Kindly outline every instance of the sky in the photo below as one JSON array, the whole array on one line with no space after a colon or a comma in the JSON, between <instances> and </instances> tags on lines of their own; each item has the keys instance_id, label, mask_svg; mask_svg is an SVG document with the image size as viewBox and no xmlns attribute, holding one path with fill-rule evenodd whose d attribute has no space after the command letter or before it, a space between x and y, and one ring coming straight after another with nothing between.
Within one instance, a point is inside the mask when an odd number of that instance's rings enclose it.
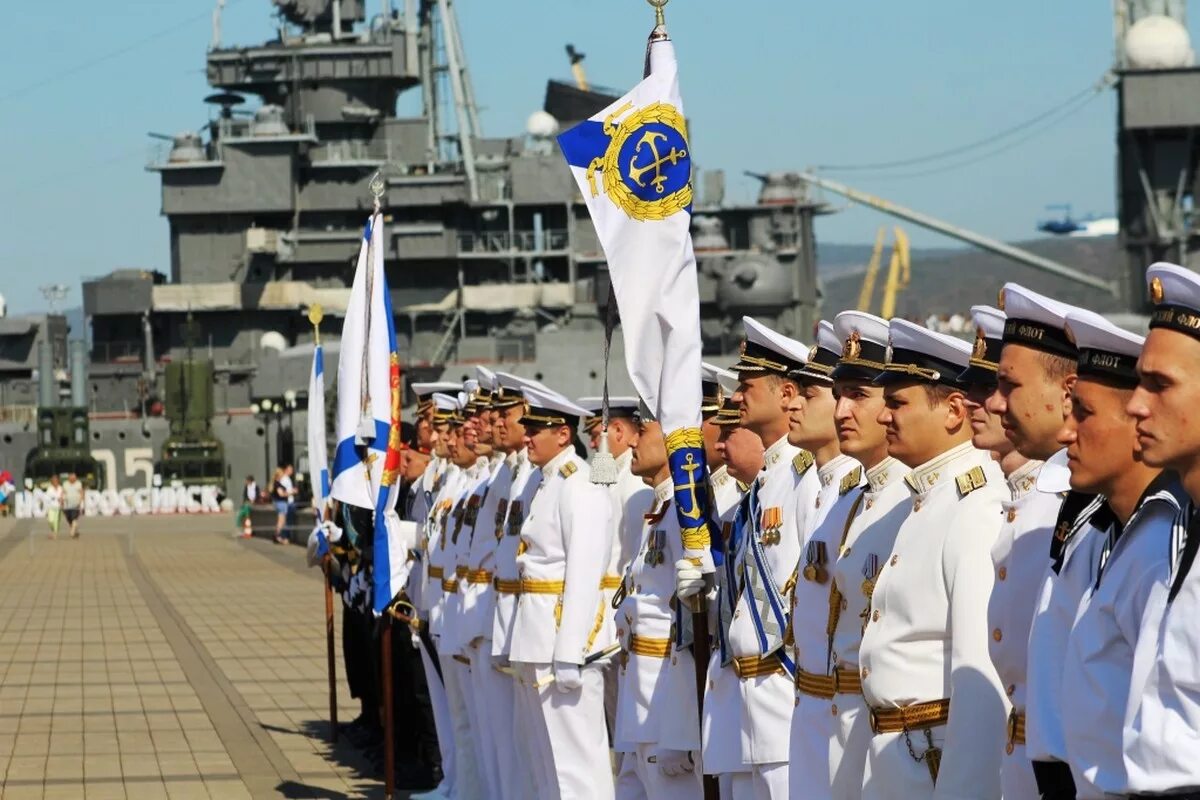
<instances>
[{"instance_id":1,"label":"sky","mask_svg":"<svg viewBox=\"0 0 1200 800\"><path fill-rule=\"evenodd\" d=\"M672 0L666 12L679 57L681 86L696 165L726 170L729 201L751 202L758 184L741 173L904 160L974 142L1061 104L1097 81L1113 60L1111 4L1079 0L964 3L960 0L816 2L789 0ZM167 224L160 215L159 176L144 169L152 147L149 130L169 134L200 127L209 118L203 69L215 0L125 0L102 7L80 0L21 4L5 17L11 33L0 53L0 288L12 315L46 308L39 286L61 282L71 287L64 306L81 303L80 279L126 267L169 270ZM960 157L883 172L826 172L832 178L1007 241L1034 238L1037 219L1061 213L1045 206L1070 202L1076 215L1114 213L1115 95L1109 89L1037 136L976 163L966 163L999 147L972 150ZM564 46L568 41L587 54L585 66L592 82L624 90L640 79L644 46L654 16L644 0L456 0L458 14L485 135L519 135L529 114L540 106L547 77L569 78ZM223 44L256 44L273 37L274 24L270 0L229 0L223 18ZM829 197L839 213L819 219L818 242L867 243L888 218ZM954 241L909 228L915 246L954 246ZM385 0L367 0L373 14Z\"/></svg>"}]
</instances>

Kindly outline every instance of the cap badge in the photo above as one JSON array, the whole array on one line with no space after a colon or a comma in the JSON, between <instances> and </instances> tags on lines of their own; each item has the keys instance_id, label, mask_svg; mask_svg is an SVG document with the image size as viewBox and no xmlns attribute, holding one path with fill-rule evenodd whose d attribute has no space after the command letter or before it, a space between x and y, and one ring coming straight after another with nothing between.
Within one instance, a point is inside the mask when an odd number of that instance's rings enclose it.
<instances>
[{"instance_id":1,"label":"cap badge","mask_svg":"<svg viewBox=\"0 0 1200 800\"><path fill-rule=\"evenodd\" d=\"M1004 311L1005 309L1005 292L1003 288L999 289L998 297L997 306L999 310Z\"/></svg>"},{"instance_id":2,"label":"cap badge","mask_svg":"<svg viewBox=\"0 0 1200 800\"><path fill-rule=\"evenodd\" d=\"M842 358L851 360L860 358L861 352L860 335L857 330L851 331L846 341L842 353Z\"/></svg>"},{"instance_id":3,"label":"cap badge","mask_svg":"<svg viewBox=\"0 0 1200 800\"><path fill-rule=\"evenodd\" d=\"M747 342L744 338L739 345L739 355L744 357L746 350Z\"/></svg>"},{"instance_id":4,"label":"cap badge","mask_svg":"<svg viewBox=\"0 0 1200 800\"><path fill-rule=\"evenodd\" d=\"M811 362L811 361L815 360L818 350L818 345L813 345L810 349L807 355L807 361Z\"/></svg>"},{"instance_id":5,"label":"cap badge","mask_svg":"<svg viewBox=\"0 0 1200 800\"><path fill-rule=\"evenodd\" d=\"M1164 289L1161 279L1156 276L1150 281L1150 291L1151 299L1154 304L1159 304L1163 302L1165 296Z\"/></svg>"},{"instance_id":6,"label":"cap badge","mask_svg":"<svg viewBox=\"0 0 1200 800\"><path fill-rule=\"evenodd\" d=\"M977 327L972 356L975 359L983 359L986 355L986 338L982 327Z\"/></svg>"}]
</instances>

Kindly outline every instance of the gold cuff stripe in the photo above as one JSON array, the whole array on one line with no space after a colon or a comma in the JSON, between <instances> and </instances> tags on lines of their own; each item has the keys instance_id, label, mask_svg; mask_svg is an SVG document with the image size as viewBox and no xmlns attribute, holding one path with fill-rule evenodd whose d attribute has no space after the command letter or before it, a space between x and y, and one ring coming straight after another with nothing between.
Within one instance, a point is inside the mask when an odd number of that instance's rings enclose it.
<instances>
[{"instance_id":1,"label":"gold cuff stripe","mask_svg":"<svg viewBox=\"0 0 1200 800\"><path fill-rule=\"evenodd\" d=\"M466 565L458 565L455 569L455 575L458 579L462 579L468 576L469 571Z\"/></svg>"},{"instance_id":2,"label":"gold cuff stripe","mask_svg":"<svg viewBox=\"0 0 1200 800\"><path fill-rule=\"evenodd\" d=\"M601 577L600 588L603 590L614 590L620 587L622 583L622 576L618 575L605 575Z\"/></svg>"},{"instance_id":3,"label":"gold cuff stripe","mask_svg":"<svg viewBox=\"0 0 1200 800\"><path fill-rule=\"evenodd\" d=\"M823 675L797 670L795 682L796 687L801 693L823 699L831 699L837 694L862 694L861 680L857 670L839 668L831 675Z\"/></svg>"},{"instance_id":4,"label":"gold cuff stripe","mask_svg":"<svg viewBox=\"0 0 1200 800\"><path fill-rule=\"evenodd\" d=\"M456 593L458 586L458 581L455 579L443 579L441 582L441 587L445 593Z\"/></svg>"},{"instance_id":5,"label":"gold cuff stripe","mask_svg":"<svg viewBox=\"0 0 1200 800\"><path fill-rule=\"evenodd\" d=\"M472 571L467 574L467 582L474 585L483 585L490 584L492 580L492 573L486 570L481 569Z\"/></svg>"},{"instance_id":6,"label":"gold cuff stripe","mask_svg":"<svg viewBox=\"0 0 1200 800\"><path fill-rule=\"evenodd\" d=\"M430 579L439 580L444 577L444 568L439 566L430 566L428 569L428 576Z\"/></svg>"},{"instance_id":7,"label":"gold cuff stripe","mask_svg":"<svg viewBox=\"0 0 1200 800\"><path fill-rule=\"evenodd\" d=\"M502 594L517 595L521 592L521 580L507 580L496 578L494 581L494 586L497 591Z\"/></svg>"}]
</instances>

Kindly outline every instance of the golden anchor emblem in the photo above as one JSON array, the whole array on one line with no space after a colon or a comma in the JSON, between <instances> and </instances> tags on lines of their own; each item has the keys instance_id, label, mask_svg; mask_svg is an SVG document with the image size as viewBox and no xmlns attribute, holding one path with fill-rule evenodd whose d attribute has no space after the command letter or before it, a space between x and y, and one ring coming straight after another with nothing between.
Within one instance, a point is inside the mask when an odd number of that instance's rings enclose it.
<instances>
[{"instance_id":1,"label":"golden anchor emblem","mask_svg":"<svg viewBox=\"0 0 1200 800\"><path fill-rule=\"evenodd\" d=\"M646 187L643 177L647 172L654 171L654 177L650 179L650 184L654 186L656 193L663 194L667 176L663 174L663 165L668 163L674 166L683 158L687 157L687 151L672 146L669 153L664 156L660 154L657 143L658 140L666 141L667 137L664 133L653 131L645 131L635 148L630 160L628 168L628 177L640 187ZM642 153L643 145L647 146L652 156L652 162L641 167L637 165L638 156Z\"/></svg>"},{"instance_id":2,"label":"golden anchor emblem","mask_svg":"<svg viewBox=\"0 0 1200 800\"><path fill-rule=\"evenodd\" d=\"M681 507L680 512L683 517L693 520L699 519L701 515L696 491L697 485L694 472L701 467L695 462L693 453L687 453L686 458L686 463L680 467L688 474L688 484L674 486L674 492L687 491L690 497L690 503L686 510Z\"/></svg>"}]
</instances>

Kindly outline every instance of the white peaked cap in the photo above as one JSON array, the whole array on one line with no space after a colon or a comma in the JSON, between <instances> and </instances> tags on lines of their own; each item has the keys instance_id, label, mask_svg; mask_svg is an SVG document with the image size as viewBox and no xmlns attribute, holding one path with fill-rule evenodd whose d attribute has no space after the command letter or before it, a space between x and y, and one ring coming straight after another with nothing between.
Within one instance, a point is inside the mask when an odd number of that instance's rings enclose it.
<instances>
[{"instance_id":1,"label":"white peaked cap","mask_svg":"<svg viewBox=\"0 0 1200 800\"><path fill-rule=\"evenodd\" d=\"M1075 349L1065 334L1066 317L1070 314L1084 310L1029 290L1015 283L1009 282L1001 289L999 306L1007 316L1003 338L1005 344L1017 344L1070 358L1076 357Z\"/></svg>"},{"instance_id":2,"label":"white peaked cap","mask_svg":"<svg viewBox=\"0 0 1200 800\"><path fill-rule=\"evenodd\" d=\"M437 382L416 382L410 385L412 390L418 397L424 397L432 394L436 392L458 392L462 387L461 383L446 381L439 381Z\"/></svg>"},{"instance_id":3,"label":"white peaked cap","mask_svg":"<svg viewBox=\"0 0 1200 800\"><path fill-rule=\"evenodd\" d=\"M506 372L496 372L496 377L498 382L501 387L522 391L527 387L531 386L546 391L552 391L547 386L536 380Z\"/></svg>"},{"instance_id":4,"label":"white peaked cap","mask_svg":"<svg viewBox=\"0 0 1200 800\"><path fill-rule=\"evenodd\" d=\"M458 401L456 396L452 396L448 394L437 392L432 395L432 399L437 410L440 411L453 412L459 409Z\"/></svg>"},{"instance_id":5,"label":"white peaked cap","mask_svg":"<svg viewBox=\"0 0 1200 800\"><path fill-rule=\"evenodd\" d=\"M832 322L825 320L820 320L817 326L817 342L810 350L806 357L806 364L802 369L792 371L795 376L829 382L832 382L832 373L841 355L844 343L839 339Z\"/></svg>"},{"instance_id":6,"label":"white peaked cap","mask_svg":"<svg viewBox=\"0 0 1200 800\"><path fill-rule=\"evenodd\" d=\"M840 312L833 320L833 331L840 343L840 357L832 375L835 379L873 380L885 363L890 328L887 321L875 315L854 310Z\"/></svg>"},{"instance_id":7,"label":"white peaked cap","mask_svg":"<svg viewBox=\"0 0 1200 800\"><path fill-rule=\"evenodd\" d=\"M945 334L941 334L900 318L893 318L889 323L890 350L886 366L875 382L882 384L907 380L913 380L940 383L955 386L958 374L968 366L973 347L967 342Z\"/></svg>"},{"instance_id":8,"label":"white peaked cap","mask_svg":"<svg viewBox=\"0 0 1200 800\"><path fill-rule=\"evenodd\" d=\"M748 316L744 316L745 343L739 361L732 367L735 372L771 372L785 376L789 371L805 366L809 348L801 342L779 333Z\"/></svg>"},{"instance_id":9,"label":"white peaked cap","mask_svg":"<svg viewBox=\"0 0 1200 800\"><path fill-rule=\"evenodd\" d=\"M976 305L971 307L970 312L973 323L977 329L981 330L986 339L1002 339L1004 332L1004 328L1007 317L1006 313L994 307L986 305Z\"/></svg>"},{"instance_id":10,"label":"white peaked cap","mask_svg":"<svg viewBox=\"0 0 1200 800\"><path fill-rule=\"evenodd\" d=\"M488 368L478 364L475 368L476 372L476 378L479 389L485 392L490 392L495 391L498 387L496 381L496 374Z\"/></svg>"},{"instance_id":11,"label":"white peaked cap","mask_svg":"<svg viewBox=\"0 0 1200 800\"><path fill-rule=\"evenodd\" d=\"M635 413L639 407L640 401L636 396L621 396L615 397L609 396L609 412L624 412ZM597 416L601 414L603 397L585 397L579 399L577 405L585 410L591 416Z\"/></svg>"},{"instance_id":12,"label":"white peaked cap","mask_svg":"<svg viewBox=\"0 0 1200 800\"><path fill-rule=\"evenodd\" d=\"M522 390L529 408L522 420L527 420L552 424L570 424L570 421L562 417L572 417L579 419L589 416L588 410L579 406L564 396L551 390L544 390L531 386L527 386Z\"/></svg>"}]
</instances>

